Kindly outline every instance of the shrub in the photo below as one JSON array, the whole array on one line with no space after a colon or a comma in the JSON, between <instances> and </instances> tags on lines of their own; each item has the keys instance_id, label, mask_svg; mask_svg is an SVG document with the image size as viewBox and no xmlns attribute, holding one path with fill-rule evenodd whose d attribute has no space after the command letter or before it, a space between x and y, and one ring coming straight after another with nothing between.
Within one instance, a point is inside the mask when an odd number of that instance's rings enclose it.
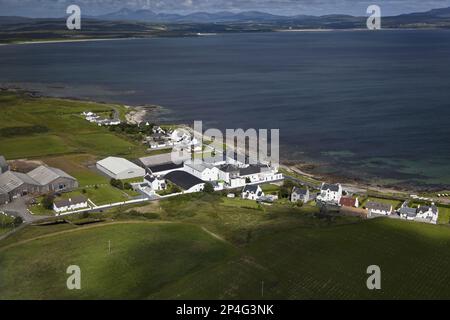
<instances>
[{"instance_id":1,"label":"shrub","mask_svg":"<svg viewBox=\"0 0 450 320\"><path fill-rule=\"evenodd\" d=\"M204 187L203 192L208 193L212 193L214 192L214 188L212 184L210 183L205 183Z\"/></svg>"},{"instance_id":2,"label":"shrub","mask_svg":"<svg viewBox=\"0 0 450 320\"><path fill-rule=\"evenodd\" d=\"M49 209L49 210L53 209L53 205L55 197L53 194L48 194L46 195L45 195L42 201L42 205L45 209Z\"/></svg>"}]
</instances>

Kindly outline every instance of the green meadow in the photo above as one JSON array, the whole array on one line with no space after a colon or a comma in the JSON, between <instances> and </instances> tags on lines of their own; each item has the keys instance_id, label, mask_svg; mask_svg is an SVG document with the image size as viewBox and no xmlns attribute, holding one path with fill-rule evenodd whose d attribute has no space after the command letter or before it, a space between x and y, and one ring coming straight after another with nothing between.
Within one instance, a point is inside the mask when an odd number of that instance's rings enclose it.
<instances>
[{"instance_id":1,"label":"green meadow","mask_svg":"<svg viewBox=\"0 0 450 320\"><path fill-rule=\"evenodd\" d=\"M144 147L124 136L113 134L105 127L100 127L85 120L80 114L84 111L91 111L99 113L108 113L115 109L123 116L125 108L119 105L112 105L81 101L51 98L39 98L31 97L25 93L8 92L4 91L0 93L0 151L7 159L36 158L68 154L81 153L89 154L99 157L110 155L118 155L126 157L134 157L145 154Z\"/></svg>"},{"instance_id":2,"label":"green meadow","mask_svg":"<svg viewBox=\"0 0 450 320\"><path fill-rule=\"evenodd\" d=\"M301 208L281 206L248 207L245 203L217 195L199 194L164 200L132 209L123 208L108 212L89 215L105 222L76 227L76 217L71 218L73 223L43 226L29 226L0 242L0 299L80 299L117 298L130 299L380 299L449 299L448 272L450 265L450 230L448 226L437 226L382 218L371 220L361 220L357 218L323 216L313 207L305 206ZM66 268L70 265L79 265L82 273L82 290L68 290L66 286ZM378 265L381 269L381 291L371 291L366 288L366 270L369 265ZM111 252L107 247L111 240ZM260 289L264 284L264 296Z\"/></svg>"}]
</instances>

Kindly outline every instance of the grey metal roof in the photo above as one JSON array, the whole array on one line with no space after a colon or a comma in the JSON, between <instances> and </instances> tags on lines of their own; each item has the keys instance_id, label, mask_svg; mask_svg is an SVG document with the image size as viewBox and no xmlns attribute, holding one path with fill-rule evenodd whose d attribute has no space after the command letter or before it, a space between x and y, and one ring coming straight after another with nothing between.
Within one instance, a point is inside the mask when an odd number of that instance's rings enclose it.
<instances>
[{"instance_id":1,"label":"grey metal roof","mask_svg":"<svg viewBox=\"0 0 450 320\"><path fill-rule=\"evenodd\" d=\"M76 180L75 178L69 175L63 171L59 169L50 167L43 166L39 166L39 167L29 172L28 175L30 177L37 182L42 185L46 185L59 178L62 177L72 180Z\"/></svg>"},{"instance_id":2,"label":"grey metal roof","mask_svg":"<svg viewBox=\"0 0 450 320\"><path fill-rule=\"evenodd\" d=\"M187 190L198 184L204 183L204 181L184 171L178 170L169 173L164 176L164 178L168 180L185 190Z\"/></svg>"},{"instance_id":3,"label":"grey metal roof","mask_svg":"<svg viewBox=\"0 0 450 320\"><path fill-rule=\"evenodd\" d=\"M25 183L27 183L33 185L39 185L38 183L25 174L17 172L9 171L6 172L0 175L0 192L3 193L8 193L14 190L19 187Z\"/></svg>"},{"instance_id":4,"label":"grey metal roof","mask_svg":"<svg viewBox=\"0 0 450 320\"><path fill-rule=\"evenodd\" d=\"M10 170L0 175L0 192L4 193L8 193L12 191L23 184L24 182L13 174Z\"/></svg>"}]
</instances>

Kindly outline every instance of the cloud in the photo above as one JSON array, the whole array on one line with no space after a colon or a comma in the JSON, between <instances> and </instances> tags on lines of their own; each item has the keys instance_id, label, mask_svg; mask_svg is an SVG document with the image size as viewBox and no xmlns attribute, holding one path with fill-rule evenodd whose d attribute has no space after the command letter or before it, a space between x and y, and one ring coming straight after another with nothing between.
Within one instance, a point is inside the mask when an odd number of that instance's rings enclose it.
<instances>
[{"instance_id":1,"label":"cloud","mask_svg":"<svg viewBox=\"0 0 450 320\"><path fill-rule=\"evenodd\" d=\"M68 5L75 4L80 5L83 13L93 15L116 11L124 7L132 9L149 9L157 11L174 12L237 10L258 10L283 14L312 14L317 15L333 13L344 13L356 15L365 15L366 8L373 3L381 6L384 15L418 11L424 11L434 8L450 6L450 0L19 0L0 0L0 15L21 15L47 17L56 16L63 16Z\"/></svg>"}]
</instances>

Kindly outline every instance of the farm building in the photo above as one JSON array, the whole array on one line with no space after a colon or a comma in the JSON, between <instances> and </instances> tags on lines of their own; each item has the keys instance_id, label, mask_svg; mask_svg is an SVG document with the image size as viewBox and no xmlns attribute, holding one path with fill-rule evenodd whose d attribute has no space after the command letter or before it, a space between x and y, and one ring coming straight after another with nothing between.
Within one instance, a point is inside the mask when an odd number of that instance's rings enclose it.
<instances>
[{"instance_id":1,"label":"farm building","mask_svg":"<svg viewBox=\"0 0 450 320\"><path fill-rule=\"evenodd\" d=\"M115 157L109 157L102 160L98 161L96 165L97 169L101 171L107 175L111 178L123 180L126 179L130 179L140 177L145 177L145 169L123 158Z\"/></svg>"},{"instance_id":2,"label":"farm building","mask_svg":"<svg viewBox=\"0 0 450 320\"><path fill-rule=\"evenodd\" d=\"M185 193L199 192L203 190L205 183L204 181L187 172L179 170L177 170L169 173L164 176L165 179L171 182L179 187L184 190Z\"/></svg>"},{"instance_id":3,"label":"farm building","mask_svg":"<svg viewBox=\"0 0 450 320\"><path fill-rule=\"evenodd\" d=\"M23 173L8 171L0 175L0 204L8 203L14 199L31 193L41 193L41 186L27 175Z\"/></svg>"},{"instance_id":4,"label":"farm building","mask_svg":"<svg viewBox=\"0 0 450 320\"><path fill-rule=\"evenodd\" d=\"M26 174L12 171L7 171L0 175L0 204L9 202L16 198L29 194L43 194L52 191L68 191L77 188L78 184L77 180L60 169L43 166L40 166Z\"/></svg>"},{"instance_id":5,"label":"farm building","mask_svg":"<svg viewBox=\"0 0 450 320\"><path fill-rule=\"evenodd\" d=\"M65 191L74 189L78 187L78 183L76 179L63 171L59 169L45 166L42 165L26 174L35 181L41 186L41 193L52 191Z\"/></svg>"}]
</instances>

